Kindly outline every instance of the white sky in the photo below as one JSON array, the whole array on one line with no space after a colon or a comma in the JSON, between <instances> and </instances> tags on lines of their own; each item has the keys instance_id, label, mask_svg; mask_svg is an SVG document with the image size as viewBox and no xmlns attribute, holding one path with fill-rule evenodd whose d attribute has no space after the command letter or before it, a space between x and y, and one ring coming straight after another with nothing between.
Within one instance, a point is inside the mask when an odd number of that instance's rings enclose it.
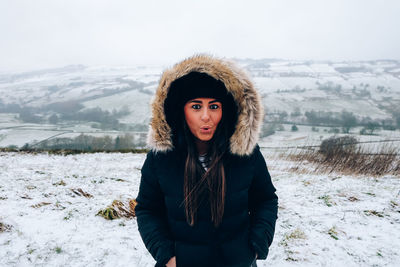
<instances>
[{"instance_id":1,"label":"white sky","mask_svg":"<svg viewBox=\"0 0 400 267\"><path fill-rule=\"evenodd\" d=\"M64 66L70 64L107 65L171 64L195 53L205 52L223 57L254 58L282 58L286 59L345 60L400 59L400 0L262 0L258 1L218 0L188 0L184 1L170 0L161 1L148 0L0 0L0 70L5 71Z\"/></svg>"}]
</instances>

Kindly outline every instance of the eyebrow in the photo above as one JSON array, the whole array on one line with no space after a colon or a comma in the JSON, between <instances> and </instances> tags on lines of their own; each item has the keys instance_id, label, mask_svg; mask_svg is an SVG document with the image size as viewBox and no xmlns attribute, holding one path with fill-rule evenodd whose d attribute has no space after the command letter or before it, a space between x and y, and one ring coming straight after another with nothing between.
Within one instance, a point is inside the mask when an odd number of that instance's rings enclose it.
<instances>
[{"instance_id":1,"label":"eyebrow","mask_svg":"<svg viewBox=\"0 0 400 267\"><path fill-rule=\"evenodd\" d=\"M198 103L202 104L204 102L197 100L193 100L189 102L194 103ZM212 103L219 102L220 104L220 101L216 100L212 100L214 101L210 101L209 104Z\"/></svg>"}]
</instances>

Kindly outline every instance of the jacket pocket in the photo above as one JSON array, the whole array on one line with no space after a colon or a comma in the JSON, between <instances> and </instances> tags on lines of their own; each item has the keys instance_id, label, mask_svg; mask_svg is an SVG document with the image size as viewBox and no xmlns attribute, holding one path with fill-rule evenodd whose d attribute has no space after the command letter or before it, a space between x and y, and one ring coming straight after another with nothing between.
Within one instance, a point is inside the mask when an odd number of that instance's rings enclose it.
<instances>
[{"instance_id":1,"label":"jacket pocket","mask_svg":"<svg viewBox=\"0 0 400 267\"><path fill-rule=\"evenodd\" d=\"M253 261L254 261L256 252L250 243L249 238L248 231L242 231L237 234L234 238L221 244L221 255L225 265L240 266L250 266Z\"/></svg>"},{"instance_id":2,"label":"jacket pocket","mask_svg":"<svg viewBox=\"0 0 400 267\"><path fill-rule=\"evenodd\" d=\"M176 241L175 244L176 263L177 267L189 267L206 266L210 266L210 260L212 257L211 250L209 246L200 244L194 244L180 241Z\"/></svg>"}]
</instances>

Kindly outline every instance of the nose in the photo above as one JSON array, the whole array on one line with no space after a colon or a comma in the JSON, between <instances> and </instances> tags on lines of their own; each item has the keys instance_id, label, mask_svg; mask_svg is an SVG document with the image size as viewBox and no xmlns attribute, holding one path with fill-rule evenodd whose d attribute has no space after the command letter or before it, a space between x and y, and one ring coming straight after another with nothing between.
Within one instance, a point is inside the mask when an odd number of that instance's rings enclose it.
<instances>
[{"instance_id":1,"label":"nose","mask_svg":"<svg viewBox=\"0 0 400 267\"><path fill-rule=\"evenodd\" d=\"M203 109L203 111L201 115L201 120L205 122L208 122L210 119L210 115L208 109L206 108L207 109Z\"/></svg>"}]
</instances>

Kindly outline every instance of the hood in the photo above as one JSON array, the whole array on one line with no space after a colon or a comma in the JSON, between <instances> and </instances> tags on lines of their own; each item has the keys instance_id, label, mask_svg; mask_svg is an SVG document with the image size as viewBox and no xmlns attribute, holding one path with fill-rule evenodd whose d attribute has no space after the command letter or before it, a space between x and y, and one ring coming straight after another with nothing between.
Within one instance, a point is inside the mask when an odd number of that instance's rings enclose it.
<instances>
[{"instance_id":1,"label":"hood","mask_svg":"<svg viewBox=\"0 0 400 267\"><path fill-rule=\"evenodd\" d=\"M172 131L166 120L164 109L164 103L167 97L170 86L173 81L192 72L200 72L208 74L214 78L223 82L228 92L232 94L233 98L236 103L238 110L237 122L230 140L230 152L235 155L244 156L252 153L257 143L261 124L263 117L263 110L260 97L253 84L246 73L230 61L206 55L196 55L176 64L171 68L164 71L160 80L156 93L152 102L152 113L147 142L149 147L156 152L165 152L174 149L171 133Z\"/></svg>"}]
</instances>

